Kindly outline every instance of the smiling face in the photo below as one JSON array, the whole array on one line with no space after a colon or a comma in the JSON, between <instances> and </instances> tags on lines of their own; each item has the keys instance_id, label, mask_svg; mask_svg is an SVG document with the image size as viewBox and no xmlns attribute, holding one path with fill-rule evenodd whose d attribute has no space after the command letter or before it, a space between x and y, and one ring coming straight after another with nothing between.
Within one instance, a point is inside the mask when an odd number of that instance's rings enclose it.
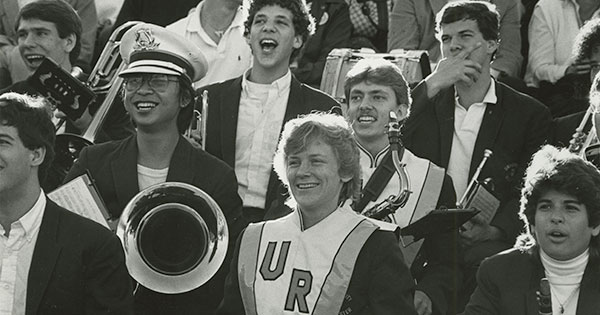
<instances>
[{"instance_id":1,"label":"smiling face","mask_svg":"<svg viewBox=\"0 0 600 315\"><path fill-rule=\"evenodd\" d=\"M301 211L323 212L332 213L337 207L338 199L344 183L350 181L351 177L344 177L339 175L339 165L338 160L331 146L320 140L316 139L310 141L305 150L294 154L290 154L286 159L286 173L289 183L291 192Z\"/></svg>"},{"instance_id":2,"label":"smiling face","mask_svg":"<svg viewBox=\"0 0 600 315\"><path fill-rule=\"evenodd\" d=\"M274 71L287 71L290 62L290 58L294 49L299 49L302 45L302 39L300 35L296 35L293 22L293 15L291 11L276 5L269 5L258 10L253 20L247 39L252 51L254 59L253 66Z\"/></svg>"},{"instance_id":3,"label":"smiling face","mask_svg":"<svg viewBox=\"0 0 600 315\"><path fill-rule=\"evenodd\" d=\"M586 206L574 197L554 190L549 190L541 195L536 207L533 229L537 242L544 252L554 259L561 260L568 260L578 256L588 248L592 236L597 236L600 231L600 227L589 227L588 215Z\"/></svg>"},{"instance_id":4,"label":"smiling face","mask_svg":"<svg viewBox=\"0 0 600 315\"><path fill-rule=\"evenodd\" d=\"M399 120L403 119L406 114L407 105L398 103L394 90L391 87L377 84L372 84L367 81L363 81L355 85L350 89L347 116L355 132L355 135L361 144L369 142L384 141L388 141L385 128L389 121L389 111L395 111Z\"/></svg>"},{"instance_id":5,"label":"smiling face","mask_svg":"<svg viewBox=\"0 0 600 315\"><path fill-rule=\"evenodd\" d=\"M498 43L494 40L485 40L475 20L467 19L441 25L440 36L442 55L445 58L455 56L465 49L474 47L479 43L483 44L478 48L473 50L467 58L477 62L484 67L488 67L492 56L498 47Z\"/></svg>"},{"instance_id":6,"label":"smiling face","mask_svg":"<svg viewBox=\"0 0 600 315\"><path fill-rule=\"evenodd\" d=\"M158 132L168 130L177 130L177 119L180 109L188 105L189 101L184 99L181 94L177 76L167 75L168 82L160 83L163 88L158 91L150 85L148 81L152 76L148 73L144 78L138 89L128 89L126 83L124 88L125 94L124 101L126 109L131 116L139 130L144 132ZM155 85L159 83L152 84Z\"/></svg>"},{"instance_id":7,"label":"smiling face","mask_svg":"<svg viewBox=\"0 0 600 315\"><path fill-rule=\"evenodd\" d=\"M0 123L0 199L11 195L16 197L38 180L38 167L43 163L45 155L45 149L39 148L31 150L24 146L16 128L12 126L7 126Z\"/></svg>"},{"instance_id":8,"label":"smiling face","mask_svg":"<svg viewBox=\"0 0 600 315\"><path fill-rule=\"evenodd\" d=\"M64 38L60 38L58 31L54 23L36 19L21 19L17 30L18 44L18 48L22 58L29 70L34 71L37 69L45 57L52 59L57 64L65 69L71 69L71 64L69 58L69 53L74 49L76 41L76 35L72 34Z\"/></svg>"}]
</instances>

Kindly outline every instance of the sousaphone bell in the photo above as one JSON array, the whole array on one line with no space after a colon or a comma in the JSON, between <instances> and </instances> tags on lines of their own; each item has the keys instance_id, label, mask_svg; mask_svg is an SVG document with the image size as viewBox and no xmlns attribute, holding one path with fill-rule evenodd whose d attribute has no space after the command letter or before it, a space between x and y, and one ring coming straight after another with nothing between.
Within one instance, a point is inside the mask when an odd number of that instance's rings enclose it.
<instances>
[{"instance_id":1,"label":"sousaphone bell","mask_svg":"<svg viewBox=\"0 0 600 315\"><path fill-rule=\"evenodd\" d=\"M121 216L116 232L124 247L127 267L131 276L144 287L160 293L175 294L186 292L201 286L213 277L224 261L228 244L228 230L225 217L218 205L207 193L192 185L176 182L167 182L152 186L138 193L126 206Z\"/></svg>"}]
</instances>

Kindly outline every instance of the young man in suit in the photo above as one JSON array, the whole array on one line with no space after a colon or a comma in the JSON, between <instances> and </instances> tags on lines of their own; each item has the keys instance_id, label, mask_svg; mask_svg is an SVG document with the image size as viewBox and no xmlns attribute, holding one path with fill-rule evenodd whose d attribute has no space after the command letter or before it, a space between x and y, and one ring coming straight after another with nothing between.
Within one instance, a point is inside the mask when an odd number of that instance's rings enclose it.
<instances>
[{"instance_id":1,"label":"young man in suit","mask_svg":"<svg viewBox=\"0 0 600 315\"><path fill-rule=\"evenodd\" d=\"M14 93L7 93L0 96L0 205L0 277L3 283L0 289L0 312L8 314L88 314L95 313L118 314L131 314L133 309L132 285L125 263L125 259L121 245L115 234L98 224L62 208L47 198L39 185L54 155L54 127L51 121L51 113L42 99Z\"/></svg>"},{"instance_id":2,"label":"young man in suit","mask_svg":"<svg viewBox=\"0 0 600 315\"><path fill-rule=\"evenodd\" d=\"M499 203L497 211L489 225L478 214L461 234L460 244L464 250L464 262L467 286L474 288L474 273L482 259L512 246L522 227L517 215L518 209L518 191L523 173L532 154L548 139L550 121L550 113L541 103L498 82L490 74L490 64L498 48L498 14L494 6L485 1L461 1L448 3L437 16L437 30L443 56L433 73L424 79L412 92L413 102L403 130L404 143L413 153L447 169L447 173L452 177L458 201L460 200L484 155L484 150L490 149L493 153L481 171L478 180L489 182ZM466 289L464 298L468 298L470 290Z\"/></svg>"},{"instance_id":3,"label":"young man in suit","mask_svg":"<svg viewBox=\"0 0 600 315\"><path fill-rule=\"evenodd\" d=\"M213 198L224 214L229 230L230 252L241 229L241 201L237 193L237 183L233 169L201 149L193 147L183 135L187 130L192 118L194 101L192 83L203 77L208 67L206 60L198 49L183 38L157 25L143 23L133 27L123 35L120 48L121 56L129 66L119 74L124 79L123 96L125 106L137 128L136 134L123 140L113 141L84 148L67 176L66 181L81 175L87 170L95 181L101 196L105 202L112 219L118 220L129 201L139 192L153 185L168 182L180 182L192 185L202 190ZM136 290L135 299L136 312L142 314L170 314L211 313L219 303L227 268L225 267L206 283L190 291L178 294L167 294L156 292L160 289L140 285ZM186 241L179 233L167 233L154 242L155 246L168 249ZM174 248L172 257L185 256L175 254L179 251ZM226 259L221 268L228 264Z\"/></svg>"},{"instance_id":4,"label":"young man in suit","mask_svg":"<svg viewBox=\"0 0 600 315\"><path fill-rule=\"evenodd\" d=\"M207 87L209 102L208 119L206 139L206 150L234 168L238 181L238 191L243 201L244 215L252 222L263 220L266 211L279 196L280 181L272 170L272 162L281 129L285 122L301 114L315 110L328 111L340 104L327 95L296 80L289 68L291 60L296 57L315 27L304 0L256 0L251 5L248 18L245 24L245 35L253 54L253 66L240 77Z\"/></svg>"}]
</instances>

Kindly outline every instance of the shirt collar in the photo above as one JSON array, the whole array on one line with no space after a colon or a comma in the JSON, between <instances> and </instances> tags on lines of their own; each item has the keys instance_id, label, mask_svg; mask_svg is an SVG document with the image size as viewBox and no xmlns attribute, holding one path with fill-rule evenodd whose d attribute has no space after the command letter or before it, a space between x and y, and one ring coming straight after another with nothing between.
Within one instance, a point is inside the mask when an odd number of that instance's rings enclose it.
<instances>
[{"instance_id":1,"label":"shirt collar","mask_svg":"<svg viewBox=\"0 0 600 315\"><path fill-rule=\"evenodd\" d=\"M200 14L203 7L204 1L201 1L196 8L194 12L194 16L191 18L187 27L187 31L192 32L201 32L203 28L200 21ZM236 14L230 25L226 31L233 28L239 27L243 27L243 24L246 19L247 15L246 10L243 10L243 7L240 5Z\"/></svg>"},{"instance_id":2,"label":"shirt collar","mask_svg":"<svg viewBox=\"0 0 600 315\"><path fill-rule=\"evenodd\" d=\"M289 69L285 75L271 83L270 86L274 87L277 91L279 97L283 93L288 93L291 83L291 72ZM249 88L249 82L257 84L248 80L250 74L251 68L248 68L244 73L242 77L242 89L247 92Z\"/></svg>"},{"instance_id":3,"label":"shirt collar","mask_svg":"<svg viewBox=\"0 0 600 315\"><path fill-rule=\"evenodd\" d=\"M486 104L495 105L497 102L497 97L495 85L495 79L492 77L490 81L490 85L481 103L474 103L477 104ZM455 103L462 106L462 105L459 100L459 97L455 88Z\"/></svg>"},{"instance_id":4,"label":"shirt collar","mask_svg":"<svg viewBox=\"0 0 600 315\"><path fill-rule=\"evenodd\" d=\"M44 192L40 188L40 193L38 198L36 202L30 210L21 217L18 221L23 227L27 241L31 241L35 231L39 229L46 205L46 198Z\"/></svg>"},{"instance_id":5,"label":"shirt collar","mask_svg":"<svg viewBox=\"0 0 600 315\"><path fill-rule=\"evenodd\" d=\"M366 154L369 158L371 163L370 164L374 167L378 166L384 155L390 150L390 146L388 145L385 147L374 156L372 156L370 152L365 148L360 143L359 141L354 141L356 142L359 149L361 151Z\"/></svg>"}]
</instances>

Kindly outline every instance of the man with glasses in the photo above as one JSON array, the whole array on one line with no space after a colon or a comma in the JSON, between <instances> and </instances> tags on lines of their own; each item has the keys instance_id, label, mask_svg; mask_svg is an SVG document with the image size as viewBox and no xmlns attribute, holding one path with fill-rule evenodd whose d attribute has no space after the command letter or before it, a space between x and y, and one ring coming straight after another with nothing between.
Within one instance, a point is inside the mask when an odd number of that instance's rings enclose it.
<instances>
[{"instance_id":1,"label":"man with glasses","mask_svg":"<svg viewBox=\"0 0 600 315\"><path fill-rule=\"evenodd\" d=\"M67 181L88 171L94 180L112 218L117 221L126 204L140 191L154 184L176 181L191 184L203 190L215 200L222 210L228 223L231 243L235 242L241 227L241 201L237 193L237 181L233 171L229 166L200 149L192 146L182 135L190 124L194 107L194 96L192 83L205 75L208 66L204 57L191 43L159 26L140 23L123 35L120 54L129 66L118 75L124 78L123 99L125 106L137 128L137 134L123 140L110 142L85 148L67 176ZM190 292L172 295L161 294L139 285L135 297L136 312L142 314L185 314L199 310L210 312L220 302L225 274L220 270L208 283ZM172 235L164 235L163 240L167 244L175 244Z\"/></svg>"}]
</instances>

